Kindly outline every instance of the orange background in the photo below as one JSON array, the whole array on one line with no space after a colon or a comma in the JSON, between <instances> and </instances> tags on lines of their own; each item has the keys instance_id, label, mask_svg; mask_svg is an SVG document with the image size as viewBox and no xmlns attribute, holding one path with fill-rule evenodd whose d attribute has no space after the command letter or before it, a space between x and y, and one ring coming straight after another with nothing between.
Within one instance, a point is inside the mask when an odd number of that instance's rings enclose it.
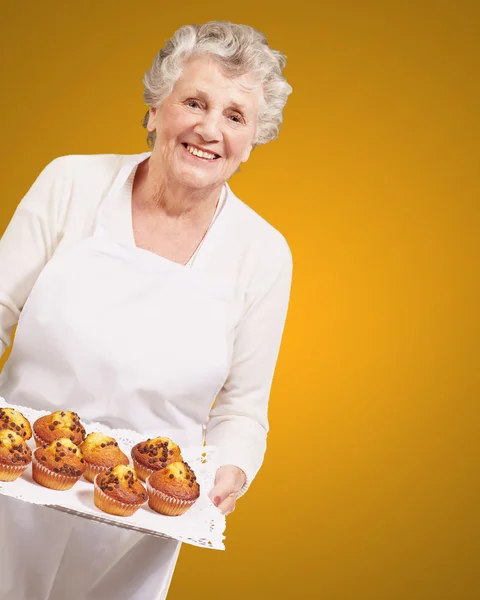
<instances>
[{"instance_id":1,"label":"orange background","mask_svg":"<svg viewBox=\"0 0 480 600\"><path fill-rule=\"evenodd\" d=\"M81 153L135 153L145 150L141 77L154 55L179 25L218 19L247 23L265 32L271 45L288 54L287 77L295 89L285 112L285 125L278 140L257 150L231 183L235 192L287 236L293 253L295 270L291 306L271 399L271 431L266 462L254 485L228 520L226 553L184 546L168 600L222 598L360 600L474 600L480 592L478 492L479 298L479 12L474 2L423 1L290 3L246 1L228 7L227 3L94 1L72 2L46 1L2 2L0 53L2 88L0 107L2 201L0 226L4 228L21 198L46 163L58 155Z\"/></svg>"}]
</instances>

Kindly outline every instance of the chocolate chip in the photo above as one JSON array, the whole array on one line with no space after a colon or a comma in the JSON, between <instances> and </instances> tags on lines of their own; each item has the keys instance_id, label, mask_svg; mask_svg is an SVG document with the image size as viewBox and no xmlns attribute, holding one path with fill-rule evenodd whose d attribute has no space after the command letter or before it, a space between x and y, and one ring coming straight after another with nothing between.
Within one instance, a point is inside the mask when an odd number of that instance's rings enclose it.
<instances>
[{"instance_id":1,"label":"chocolate chip","mask_svg":"<svg viewBox=\"0 0 480 600\"><path fill-rule=\"evenodd\" d=\"M50 425L49 428L52 432L55 428L55 426L54 425Z\"/></svg>"},{"instance_id":2,"label":"chocolate chip","mask_svg":"<svg viewBox=\"0 0 480 600\"><path fill-rule=\"evenodd\" d=\"M172 475L171 473L169 476L170 479L173 479L174 477L173 473Z\"/></svg>"}]
</instances>

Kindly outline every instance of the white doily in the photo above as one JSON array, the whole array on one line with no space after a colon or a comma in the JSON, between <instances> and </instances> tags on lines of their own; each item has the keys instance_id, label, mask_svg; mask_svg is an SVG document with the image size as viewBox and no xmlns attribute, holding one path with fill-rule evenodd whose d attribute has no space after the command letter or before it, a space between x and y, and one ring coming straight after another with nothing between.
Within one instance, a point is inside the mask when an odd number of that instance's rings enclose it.
<instances>
[{"instance_id":1,"label":"white doily","mask_svg":"<svg viewBox=\"0 0 480 600\"><path fill-rule=\"evenodd\" d=\"M81 478L71 490L57 491L41 486L34 481L31 474L31 465L15 482L0 482L0 493L27 502L48 506L86 518L156 536L173 538L192 545L215 549L224 549L225 518L208 498L208 492L213 486L217 465L216 460L217 448L212 446L182 448L182 456L196 474L200 487L200 496L193 506L183 515L175 517L161 515L144 505L131 517L119 517L102 512L93 503L93 484ZM137 443L145 439L143 435L133 431L124 429L111 429L104 425L95 422L89 423L82 421L87 433L98 431L115 438L122 450L130 457L130 450ZM35 420L49 412L9 404L0 396L0 407L10 407L20 411L32 425ZM32 450L36 447L33 438L27 442Z\"/></svg>"}]
</instances>

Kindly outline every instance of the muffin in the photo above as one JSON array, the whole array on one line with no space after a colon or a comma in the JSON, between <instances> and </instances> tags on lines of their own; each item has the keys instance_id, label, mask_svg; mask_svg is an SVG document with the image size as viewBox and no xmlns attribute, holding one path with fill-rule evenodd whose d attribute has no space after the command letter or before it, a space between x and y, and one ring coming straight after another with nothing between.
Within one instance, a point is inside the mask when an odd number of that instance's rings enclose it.
<instances>
[{"instance_id":1,"label":"muffin","mask_svg":"<svg viewBox=\"0 0 480 600\"><path fill-rule=\"evenodd\" d=\"M94 498L94 502L97 507L104 512L114 515L121 516L130 516L136 512L147 500L147 494L144 487L137 477L133 468L123 465L118 465L104 472L99 474L95 477Z\"/></svg>"},{"instance_id":2,"label":"muffin","mask_svg":"<svg viewBox=\"0 0 480 600\"><path fill-rule=\"evenodd\" d=\"M0 481L14 481L24 472L32 460L31 452L22 436L8 429L0 430Z\"/></svg>"},{"instance_id":3,"label":"muffin","mask_svg":"<svg viewBox=\"0 0 480 600\"><path fill-rule=\"evenodd\" d=\"M193 505L200 495L200 487L197 481L194 473L187 463L183 462L175 462L149 476L147 480L147 490L149 498L149 506L155 511L161 514L171 516L177 516L183 514Z\"/></svg>"},{"instance_id":4,"label":"muffin","mask_svg":"<svg viewBox=\"0 0 480 600\"><path fill-rule=\"evenodd\" d=\"M32 436L32 430L29 421L24 417L22 413L12 408L0 408L0 429L9 429L20 435L26 440L30 439Z\"/></svg>"},{"instance_id":5,"label":"muffin","mask_svg":"<svg viewBox=\"0 0 480 600\"><path fill-rule=\"evenodd\" d=\"M171 440L165 437L159 437L138 443L132 448L131 453L135 470L138 476L141 480L146 481L147 477L156 471L161 469L174 462L182 461L180 448Z\"/></svg>"},{"instance_id":6,"label":"muffin","mask_svg":"<svg viewBox=\"0 0 480 600\"><path fill-rule=\"evenodd\" d=\"M57 411L48 415L41 417L34 422L33 426L33 430L35 441L38 447L46 446L55 440L62 438L67 438L77 446L81 444L85 438L85 430L78 416L75 412L67 411Z\"/></svg>"},{"instance_id":7,"label":"muffin","mask_svg":"<svg viewBox=\"0 0 480 600\"><path fill-rule=\"evenodd\" d=\"M85 460L85 468L84 476L88 481L93 482L97 474L107 471L108 469L117 465L129 465L129 458L123 453L115 439L104 435L98 432L94 432L87 435L84 442L79 446Z\"/></svg>"},{"instance_id":8,"label":"muffin","mask_svg":"<svg viewBox=\"0 0 480 600\"><path fill-rule=\"evenodd\" d=\"M57 490L66 490L72 488L85 471L85 462L79 448L69 438L60 438L51 443L46 447L39 447L33 452L32 463L32 471L33 479L42 486Z\"/></svg>"}]
</instances>

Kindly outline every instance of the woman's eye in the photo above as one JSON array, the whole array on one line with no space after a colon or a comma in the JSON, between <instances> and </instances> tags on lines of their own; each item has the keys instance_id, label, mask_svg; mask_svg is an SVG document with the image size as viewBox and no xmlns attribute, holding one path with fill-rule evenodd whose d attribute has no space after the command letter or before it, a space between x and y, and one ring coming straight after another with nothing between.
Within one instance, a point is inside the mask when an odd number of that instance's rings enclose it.
<instances>
[{"instance_id":1,"label":"woman's eye","mask_svg":"<svg viewBox=\"0 0 480 600\"><path fill-rule=\"evenodd\" d=\"M239 115L231 115L230 118L233 122L240 123L243 121Z\"/></svg>"},{"instance_id":2,"label":"woman's eye","mask_svg":"<svg viewBox=\"0 0 480 600\"><path fill-rule=\"evenodd\" d=\"M187 105L193 108L199 107L199 103L195 100L188 100L187 103Z\"/></svg>"}]
</instances>

